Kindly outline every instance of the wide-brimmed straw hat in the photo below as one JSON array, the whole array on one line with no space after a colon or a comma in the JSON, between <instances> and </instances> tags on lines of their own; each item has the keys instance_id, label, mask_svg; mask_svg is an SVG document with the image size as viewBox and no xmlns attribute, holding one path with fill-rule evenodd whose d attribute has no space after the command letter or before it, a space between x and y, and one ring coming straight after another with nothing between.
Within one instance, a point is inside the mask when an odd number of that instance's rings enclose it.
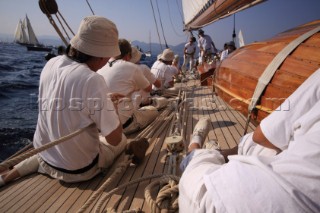
<instances>
[{"instance_id":1,"label":"wide-brimmed straw hat","mask_svg":"<svg viewBox=\"0 0 320 213\"><path fill-rule=\"evenodd\" d=\"M170 49L165 49L161 55L160 59L162 59L164 61L173 61L174 57L174 52Z\"/></svg>"},{"instance_id":2,"label":"wide-brimmed straw hat","mask_svg":"<svg viewBox=\"0 0 320 213\"><path fill-rule=\"evenodd\" d=\"M104 58L116 56L120 55L120 51L118 41L118 31L116 25L111 21L103 17L99 16L89 16L84 18L81 22L79 29L76 35L71 39L70 43L72 46L74 48L81 52L91 56L100 57L104 57Z\"/></svg>"},{"instance_id":3,"label":"wide-brimmed straw hat","mask_svg":"<svg viewBox=\"0 0 320 213\"><path fill-rule=\"evenodd\" d=\"M132 56L130 61L133 63L136 63L140 61L142 53L136 48L137 47L132 46L132 51L131 56Z\"/></svg>"}]
</instances>

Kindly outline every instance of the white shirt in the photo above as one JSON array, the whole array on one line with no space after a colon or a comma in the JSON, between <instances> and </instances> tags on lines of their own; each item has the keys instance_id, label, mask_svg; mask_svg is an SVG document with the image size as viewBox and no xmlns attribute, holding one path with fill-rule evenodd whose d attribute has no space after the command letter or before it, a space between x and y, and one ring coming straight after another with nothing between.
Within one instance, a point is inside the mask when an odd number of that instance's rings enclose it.
<instances>
[{"instance_id":1,"label":"white shirt","mask_svg":"<svg viewBox=\"0 0 320 213\"><path fill-rule=\"evenodd\" d=\"M297 127L296 121L302 116L309 111L320 98L320 69L318 69L291 95L273 112L267 117L261 121L260 126L262 131L268 140L272 142L275 146L283 150L287 148L290 140L293 136L293 132Z\"/></svg>"},{"instance_id":2,"label":"white shirt","mask_svg":"<svg viewBox=\"0 0 320 213\"><path fill-rule=\"evenodd\" d=\"M196 45L195 42L189 42L185 44L185 53L190 54L196 53L195 52Z\"/></svg>"},{"instance_id":3,"label":"white shirt","mask_svg":"<svg viewBox=\"0 0 320 213\"><path fill-rule=\"evenodd\" d=\"M107 85L108 90L112 93L118 93L125 96L130 99L128 100L123 99L118 105L118 110L120 121L123 125L132 115L134 110L133 102L132 104L131 97L134 92L143 89L147 88L150 84L148 80L144 76L141 70L138 65L120 59L115 61L111 67L108 62L104 67L97 71L97 73L103 76Z\"/></svg>"},{"instance_id":4,"label":"white shirt","mask_svg":"<svg viewBox=\"0 0 320 213\"><path fill-rule=\"evenodd\" d=\"M155 78L161 79L162 85L162 86L167 87L169 86L169 82L173 81L173 76L177 69L176 70L172 68L174 66L170 65L167 65L164 63L158 60L153 64L153 65L151 68L151 72L157 77ZM155 90L158 90L162 88L158 88L153 85L153 87L151 87Z\"/></svg>"},{"instance_id":5,"label":"white shirt","mask_svg":"<svg viewBox=\"0 0 320 213\"><path fill-rule=\"evenodd\" d=\"M132 99L134 100L134 105L136 109L140 107L138 106L142 103L140 102L145 102L148 98L149 96L150 98L150 93L143 90L139 90L141 91L134 92L132 95ZM149 82L150 84L154 84L157 79L154 74L153 74L148 66L144 64L138 64L138 65L141 70L143 74Z\"/></svg>"},{"instance_id":6,"label":"white shirt","mask_svg":"<svg viewBox=\"0 0 320 213\"><path fill-rule=\"evenodd\" d=\"M220 61L225 60L223 59L227 58L228 54L228 49L224 50L223 50L221 54Z\"/></svg>"},{"instance_id":7,"label":"white shirt","mask_svg":"<svg viewBox=\"0 0 320 213\"><path fill-rule=\"evenodd\" d=\"M39 87L39 112L36 130L34 137L34 145L36 148L74 132L92 123L96 123L96 127L86 130L80 134L60 144L40 153L40 156L47 162L54 166L70 170L76 170L84 167L90 164L99 152L99 143L98 128L103 136L108 135L119 126L119 120L114 108L113 104L107 97L107 88L103 78L90 69L87 65L78 63L70 59L66 56L58 56L47 62L41 73Z\"/></svg>"},{"instance_id":8,"label":"white shirt","mask_svg":"<svg viewBox=\"0 0 320 213\"><path fill-rule=\"evenodd\" d=\"M210 36L208 35L203 35L203 36L199 38L198 43L198 45L201 50L201 47L204 51L209 50L213 52L212 42L213 44L213 42Z\"/></svg>"}]
</instances>

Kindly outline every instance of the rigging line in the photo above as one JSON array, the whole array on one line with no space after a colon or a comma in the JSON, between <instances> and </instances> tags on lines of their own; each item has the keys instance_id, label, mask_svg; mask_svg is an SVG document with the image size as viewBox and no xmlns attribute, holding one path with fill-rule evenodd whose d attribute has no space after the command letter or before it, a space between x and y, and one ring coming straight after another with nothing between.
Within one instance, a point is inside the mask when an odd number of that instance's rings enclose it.
<instances>
[{"instance_id":1,"label":"rigging line","mask_svg":"<svg viewBox=\"0 0 320 213\"><path fill-rule=\"evenodd\" d=\"M70 42L71 39L69 35L63 25L57 14L55 14L55 15L61 26L65 34L69 40Z\"/></svg>"},{"instance_id":2,"label":"rigging line","mask_svg":"<svg viewBox=\"0 0 320 213\"><path fill-rule=\"evenodd\" d=\"M74 37L75 34L66 21L63 16L60 12L59 10L58 13L63 20L65 24L73 35Z\"/></svg>"},{"instance_id":3,"label":"rigging line","mask_svg":"<svg viewBox=\"0 0 320 213\"><path fill-rule=\"evenodd\" d=\"M59 36L66 46L68 45L68 43L65 38L62 34L60 30L56 24L48 9L46 5L45 0L41 0L40 3L40 8L43 7L43 12L47 17L50 23L54 28Z\"/></svg>"},{"instance_id":4,"label":"rigging line","mask_svg":"<svg viewBox=\"0 0 320 213\"><path fill-rule=\"evenodd\" d=\"M235 16L237 14L234 14L234 20L232 21L234 21L233 25L234 23L233 28L233 32L232 37L234 42L236 42L236 38L235 27L235 21L236 23Z\"/></svg>"},{"instance_id":5,"label":"rigging line","mask_svg":"<svg viewBox=\"0 0 320 213\"><path fill-rule=\"evenodd\" d=\"M92 8L89 2L87 1L89 0L86 0L87 3L93 15L95 15L93 10L92 9Z\"/></svg>"},{"instance_id":6,"label":"rigging line","mask_svg":"<svg viewBox=\"0 0 320 213\"><path fill-rule=\"evenodd\" d=\"M154 11L154 9L153 5L152 0L150 0L151 5L153 13L153 15L156 27L157 33L159 39L159 43L161 48L161 52L163 50L160 36L157 23Z\"/></svg>"},{"instance_id":7,"label":"rigging line","mask_svg":"<svg viewBox=\"0 0 320 213\"><path fill-rule=\"evenodd\" d=\"M161 17L159 8L158 3L158 2L159 1L155 0L157 5L158 15L159 13L159 19L162 31L163 37L165 42L166 48L169 48L167 44L167 42L165 36L163 27Z\"/></svg>"},{"instance_id":8,"label":"rigging line","mask_svg":"<svg viewBox=\"0 0 320 213\"><path fill-rule=\"evenodd\" d=\"M169 13L169 17L171 25L173 29L173 30L177 36L182 37L184 37L184 35L180 34L176 31L174 26L172 20L170 9L168 0L167 0L167 4Z\"/></svg>"}]
</instances>

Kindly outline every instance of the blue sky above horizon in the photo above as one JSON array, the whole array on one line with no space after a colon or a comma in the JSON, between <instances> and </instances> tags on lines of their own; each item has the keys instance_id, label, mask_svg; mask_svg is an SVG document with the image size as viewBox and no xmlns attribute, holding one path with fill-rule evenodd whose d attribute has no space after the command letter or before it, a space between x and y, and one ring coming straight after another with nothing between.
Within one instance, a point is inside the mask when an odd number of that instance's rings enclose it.
<instances>
[{"instance_id":1,"label":"blue sky above horizon","mask_svg":"<svg viewBox=\"0 0 320 213\"><path fill-rule=\"evenodd\" d=\"M320 19L320 0L269 0L264 3L240 12L236 14L236 34L241 29L246 44L251 42L264 40L284 31L302 24L315 20ZM89 0L95 14L104 16L110 19L117 25L119 32L121 38L125 38L129 40L137 40L149 43L149 34L151 34L151 43L159 43L159 40L151 6L150 0ZM38 4L38 0L0 0L0 33L13 35L19 19L23 19L27 13L36 35L49 35L58 36L46 17L39 8ZM153 5L155 10L159 32L161 37L161 43L164 44L156 4L158 4L161 16L162 25L164 29L166 40L169 45L176 45L188 41L188 33L183 32L182 17L182 9L180 0L158 0L157 3L153 0ZM85 0L57 0L60 12L64 17L75 33L83 17L92 14ZM208 34L212 37L218 48L222 48L224 42L232 40L233 24L233 15L203 28L206 34Z\"/></svg>"}]
</instances>

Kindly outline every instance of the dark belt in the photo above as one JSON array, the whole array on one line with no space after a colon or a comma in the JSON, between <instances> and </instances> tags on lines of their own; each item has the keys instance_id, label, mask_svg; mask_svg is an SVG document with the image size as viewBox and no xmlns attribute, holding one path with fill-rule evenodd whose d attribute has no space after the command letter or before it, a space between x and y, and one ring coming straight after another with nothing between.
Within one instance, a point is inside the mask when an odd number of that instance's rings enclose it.
<instances>
[{"instance_id":1,"label":"dark belt","mask_svg":"<svg viewBox=\"0 0 320 213\"><path fill-rule=\"evenodd\" d=\"M156 95L161 96L163 92L161 91L163 90L152 90L150 93L151 96L155 96Z\"/></svg>"},{"instance_id":2,"label":"dark belt","mask_svg":"<svg viewBox=\"0 0 320 213\"><path fill-rule=\"evenodd\" d=\"M133 121L133 116L131 116L122 126L123 129L127 128Z\"/></svg>"},{"instance_id":3,"label":"dark belt","mask_svg":"<svg viewBox=\"0 0 320 213\"><path fill-rule=\"evenodd\" d=\"M50 164L42 159L45 163L56 170L66 173L71 174L79 174L84 173L88 171L92 168L98 163L99 155L98 153L97 155L93 161L92 162L92 163L87 166L80 169L74 170L69 170L57 167L54 166Z\"/></svg>"}]
</instances>

